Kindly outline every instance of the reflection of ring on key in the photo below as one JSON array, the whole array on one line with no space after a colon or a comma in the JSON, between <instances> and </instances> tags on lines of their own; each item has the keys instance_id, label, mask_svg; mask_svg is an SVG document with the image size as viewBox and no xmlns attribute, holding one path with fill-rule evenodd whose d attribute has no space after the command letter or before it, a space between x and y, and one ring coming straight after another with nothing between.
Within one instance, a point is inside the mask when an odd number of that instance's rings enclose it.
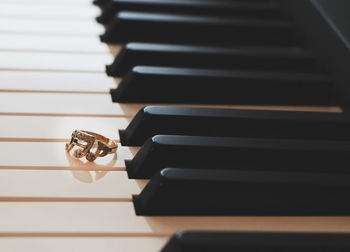
<instances>
[{"instance_id":1,"label":"reflection of ring on key","mask_svg":"<svg viewBox=\"0 0 350 252\"><path fill-rule=\"evenodd\" d=\"M80 148L75 150L73 156L79 158L85 157L88 161L92 162L98 157L103 157L109 154L117 153L116 152L118 146L116 142L108 138L98 134L91 132L83 130L75 130L72 134L70 142L66 144L66 151L69 152L76 146ZM90 152L91 148L97 143L97 148L95 152Z\"/></svg>"},{"instance_id":2,"label":"reflection of ring on key","mask_svg":"<svg viewBox=\"0 0 350 252\"><path fill-rule=\"evenodd\" d=\"M108 163L104 165L98 164L95 162L85 162L85 164L82 160L74 158L73 156L66 152L66 157L71 169L70 169L74 178L82 182L87 183L92 183L101 179L106 175L111 168L115 166L117 159L115 158L111 159Z\"/></svg>"}]
</instances>

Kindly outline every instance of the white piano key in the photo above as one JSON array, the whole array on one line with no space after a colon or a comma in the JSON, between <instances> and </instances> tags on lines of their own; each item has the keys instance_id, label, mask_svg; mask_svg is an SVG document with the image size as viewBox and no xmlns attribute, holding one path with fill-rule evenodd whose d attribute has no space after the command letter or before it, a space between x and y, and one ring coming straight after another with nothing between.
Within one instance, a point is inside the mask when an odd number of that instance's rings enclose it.
<instances>
[{"instance_id":1,"label":"white piano key","mask_svg":"<svg viewBox=\"0 0 350 252\"><path fill-rule=\"evenodd\" d=\"M138 110L142 108L146 104L128 104L112 103L110 94L91 94L63 93L65 94L57 93L46 93L6 92L0 92L0 114L6 115L11 114L50 115L64 115L95 116L130 117L136 114ZM65 85L69 85L69 83L65 83Z\"/></svg>"},{"instance_id":2,"label":"white piano key","mask_svg":"<svg viewBox=\"0 0 350 252\"><path fill-rule=\"evenodd\" d=\"M106 236L110 235L117 236L154 236L159 236L170 235L178 231L187 229L196 230L265 231L301 231L306 232L310 231L319 232L325 231L332 232L350 232L350 217L195 217L191 216L187 217L152 217L136 216L134 210L133 203L129 202L0 202L1 215L0 216L0 235L58 235L71 235L78 234L81 236L88 235L93 236L102 235Z\"/></svg>"},{"instance_id":3,"label":"white piano key","mask_svg":"<svg viewBox=\"0 0 350 252\"><path fill-rule=\"evenodd\" d=\"M35 201L41 200L46 201L120 201L131 201L132 194L139 194L146 184L147 180L129 180L125 171L93 171L73 170L69 171L55 170L0 170L0 201L14 201L18 200Z\"/></svg>"},{"instance_id":4,"label":"white piano key","mask_svg":"<svg viewBox=\"0 0 350 252\"><path fill-rule=\"evenodd\" d=\"M100 34L104 33L104 27L93 20L64 20L66 19L58 20L52 20L20 19L13 17L0 17L0 33L9 33L32 34L53 35L86 36L91 36L95 37Z\"/></svg>"},{"instance_id":5,"label":"white piano key","mask_svg":"<svg viewBox=\"0 0 350 252\"><path fill-rule=\"evenodd\" d=\"M94 36L90 37L59 36L32 35L30 34L5 34L1 34L0 46L0 50L7 51L21 51L44 52L52 52L75 53L84 53L109 54L109 49L107 45L100 42L99 38ZM71 57L74 58L73 54Z\"/></svg>"},{"instance_id":6,"label":"white piano key","mask_svg":"<svg viewBox=\"0 0 350 252\"><path fill-rule=\"evenodd\" d=\"M105 73L105 65L110 63L113 59L112 55L104 54L74 54L74 55L67 53L48 53L26 52L14 52L2 51L0 55L1 55L2 59L0 62L0 70L16 70L39 71L56 71L79 72L96 72Z\"/></svg>"},{"instance_id":7,"label":"white piano key","mask_svg":"<svg viewBox=\"0 0 350 252\"><path fill-rule=\"evenodd\" d=\"M119 136L118 129L125 129L131 120L130 118L108 117L81 117L47 116L0 116L0 128L0 141L32 141L43 142L48 141L65 142L69 140L72 132L77 129L82 129L98 133L101 132L107 137L119 141Z\"/></svg>"},{"instance_id":8,"label":"white piano key","mask_svg":"<svg viewBox=\"0 0 350 252\"><path fill-rule=\"evenodd\" d=\"M79 8L82 6L89 6L97 8L93 5L91 0L73 0L75 1L67 0L30 0L32 1L24 0L1 0L1 2L6 3L13 3L20 4L21 8L26 8L26 6L31 5L39 5L43 4L50 5L61 5L63 4L68 5L74 8Z\"/></svg>"},{"instance_id":9,"label":"white piano key","mask_svg":"<svg viewBox=\"0 0 350 252\"><path fill-rule=\"evenodd\" d=\"M133 252L137 251L148 252L154 252L159 251L164 246L168 239L168 237L29 237L0 237L0 251L17 252L24 252L22 251L31 252L76 252L80 251L89 252L96 252L100 251L107 252Z\"/></svg>"},{"instance_id":10,"label":"white piano key","mask_svg":"<svg viewBox=\"0 0 350 252\"><path fill-rule=\"evenodd\" d=\"M104 157L97 158L94 162L88 162L85 158L79 159L74 158L71 154L66 153L65 148L65 142L8 142L0 141L1 156L0 169L18 169L41 170L102 170L109 170L113 171L118 170L125 170L125 165L124 160L128 160L132 159L139 149L139 147L131 147L119 146L116 155L110 154Z\"/></svg>"},{"instance_id":11,"label":"white piano key","mask_svg":"<svg viewBox=\"0 0 350 252\"><path fill-rule=\"evenodd\" d=\"M63 3L59 5L53 5L43 3L39 4L27 4L24 8L23 4L14 2L6 2L0 1L0 17L14 17L20 19L34 18L35 19L55 19L62 20L69 19L74 20L78 19L93 20L101 11L97 8L91 5L81 5L80 8L72 8L70 4L65 4Z\"/></svg>"},{"instance_id":12,"label":"white piano key","mask_svg":"<svg viewBox=\"0 0 350 252\"><path fill-rule=\"evenodd\" d=\"M0 71L0 91L29 91L62 92L92 92L109 93L110 89L117 87L118 79L116 78L109 78L103 73L95 73L49 72L27 71Z\"/></svg>"}]
</instances>

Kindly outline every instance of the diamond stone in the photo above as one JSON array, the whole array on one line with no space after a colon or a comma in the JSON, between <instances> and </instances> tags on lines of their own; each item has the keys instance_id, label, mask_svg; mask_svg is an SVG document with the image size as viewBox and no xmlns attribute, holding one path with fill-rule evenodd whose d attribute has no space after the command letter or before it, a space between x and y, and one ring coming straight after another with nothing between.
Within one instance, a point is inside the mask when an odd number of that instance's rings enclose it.
<instances>
[{"instance_id":1,"label":"diamond stone","mask_svg":"<svg viewBox=\"0 0 350 252\"><path fill-rule=\"evenodd\" d=\"M99 156L102 157L106 156L110 151L111 151L109 147L107 147L104 143L100 142L98 142L98 149L102 151Z\"/></svg>"},{"instance_id":2,"label":"diamond stone","mask_svg":"<svg viewBox=\"0 0 350 252\"><path fill-rule=\"evenodd\" d=\"M78 149L76 150L75 150L73 155L75 156L73 157L80 158L81 158L83 153L82 154L82 150Z\"/></svg>"},{"instance_id":3,"label":"diamond stone","mask_svg":"<svg viewBox=\"0 0 350 252\"><path fill-rule=\"evenodd\" d=\"M96 158L96 157L93 153L89 152L86 156L86 159L91 162L93 162Z\"/></svg>"}]
</instances>

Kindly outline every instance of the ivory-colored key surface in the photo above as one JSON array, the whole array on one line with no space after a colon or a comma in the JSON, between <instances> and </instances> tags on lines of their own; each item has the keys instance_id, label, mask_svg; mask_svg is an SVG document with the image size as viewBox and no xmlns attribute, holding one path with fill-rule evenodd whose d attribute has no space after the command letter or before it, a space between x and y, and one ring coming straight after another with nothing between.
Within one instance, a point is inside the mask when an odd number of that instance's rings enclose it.
<instances>
[{"instance_id":1,"label":"ivory-colored key surface","mask_svg":"<svg viewBox=\"0 0 350 252\"><path fill-rule=\"evenodd\" d=\"M0 33L9 33L32 34L51 35L74 36L91 36L95 37L102 33L104 30L103 26L98 24L93 20L67 20L63 19L59 20L53 19L19 19L16 17L0 17Z\"/></svg>"},{"instance_id":2,"label":"ivory-colored key surface","mask_svg":"<svg viewBox=\"0 0 350 252\"><path fill-rule=\"evenodd\" d=\"M20 51L43 52L53 52L76 53L84 53L105 54L109 54L109 50L108 46L100 42L99 37L86 37L64 36L56 36L21 34L16 34L10 33L8 34L1 34L0 46L0 50L7 51ZM18 43L19 40L22 43Z\"/></svg>"},{"instance_id":3,"label":"ivory-colored key surface","mask_svg":"<svg viewBox=\"0 0 350 252\"><path fill-rule=\"evenodd\" d=\"M81 73L59 72L50 72L28 71L0 71L0 91L37 91L41 92L45 91L56 92L82 92L80 93L92 92L109 93L110 89L117 87L118 79L116 78L109 78L103 73ZM69 82L69 86L65 84Z\"/></svg>"},{"instance_id":4,"label":"ivory-colored key surface","mask_svg":"<svg viewBox=\"0 0 350 252\"><path fill-rule=\"evenodd\" d=\"M184 217L152 217L136 216L132 202L0 202L1 215L0 216L0 234L24 235L29 233L38 235L43 234L61 235L64 234L97 235L134 236L168 236L177 231L186 229L195 230L218 230L275 231L309 231L350 232L350 217L196 217L192 216ZM117 184L112 190L118 190Z\"/></svg>"},{"instance_id":5,"label":"ivory-colored key surface","mask_svg":"<svg viewBox=\"0 0 350 252\"><path fill-rule=\"evenodd\" d=\"M76 129L83 129L94 132L100 132L112 139L119 141L119 129L125 129L131 120L130 118L112 117L75 117L53 116L0 116L0 127L0 141L32 141L41 142L45 141L56 142L65 142L69 140L72 132Z\"/></svg>"},{"instance_id":6,"label":"ivory-colored key surface","mask_svg":"<svg viewBox=\"0 0 350 252\"><path fill-rule=\"evenodd\" d=\"M104 116L132 116L145 105L133 104L132 105L124 104L112 103L110 94L62 94L49 93L45 94L39 93L0 92L0 114L22 114L67 115Z\"/></svg>"},{"instance_id":7,"label":"ivory-colored key surface","mask_svg":"<svg viewBox=\"0 0 350 252\"><path fill-rule=\"evenodd\" d=\"M160 251L168 239L164 237L70 237L29 237L0 237L0 250L10 252L21 252L25 251L30 252L77 252L81 251L88 252L99 252L97 251L110 252L153 252Z\"/></svg>"},{"instance_id":8,"label":"ivory-colored key surface","mask_svg":"<svg viewBox=\"0 0 350 252\"><path fill-rule=\"evenodd\" d=\"M91 4L91 0L73 0L75 1L67 0L49 0L51 1L45 0L30 0L32 1L24 0L1 0L1 2L6 3L13 3L20 4L21 6L21 8L26 8L26 6L31 5L39 5L43 4L50 5L59 5L66 4L73 8L79 8L82 6L88 6L91 8L96 8Z\"/></svg>"},{"instance_id":9,"label":"ivory-colored key surface","mask_svg":"<svg viewBox=\"0 0 350 252\"><path fill-rule=\"evenodd\" d=\"M0 1L0 17L15 17L19 19L26 19L30 18L37 19L56 19L60 20L64 19L77 20L86 20L90 21L100 14L100 10L97 8L92 8L88 5L84 6L80 6L80 8L71 8L70 4L53 5L49 5L44 3L35 5L29 4L24 8L22 4L18 3L4 2Z\"/></svg>"},{"instance_id":10,"label":"ivory-colored key surface","mask_svg":"<svg viewBox=\"0 0 350 252\"><path fill-rule=\"evenodd\" d=\"M68 53L43 53L21 52L12 52L4 51L0 53L4 60L0 61L0 70L13 70L54 71L79 72L95 72L104 73L105 69L105 65L111 63L113 59L112 55L102 54L75 54L73 58L72 55Z\"/></svg>"},{"instance_id":11,"label":"ivory-colored key surface","mask_svg":"<svg viewBox=\"0 0 350 252\"><path fill-rule=\"evenodd\" d=\"M110 154L102 158L98 158L93 162L88 162L85 158L77 159L65 152L65 143L61 142L0 142L1 156L0 169L35 169L54 170L58 169L63 170L121 170L125 170L124 159L131 160L140 148L138 147L132 147L118 146L117 155Z\"/></svg>"},{"instance_id":12,"label":"ivory-colored key surface","mask_svg":"<svg viewBox=\"0 0 350 252\"><path fill-rule=\"evenodd\" d=\"M15 201L19 200L26 201L113 201L131 201L132 194L139 194L147 182L146 180L129 180L125 171L95 171L73 170L70 171L46 170L0 170L0 201Z\"/></svg>"}]
</instances>

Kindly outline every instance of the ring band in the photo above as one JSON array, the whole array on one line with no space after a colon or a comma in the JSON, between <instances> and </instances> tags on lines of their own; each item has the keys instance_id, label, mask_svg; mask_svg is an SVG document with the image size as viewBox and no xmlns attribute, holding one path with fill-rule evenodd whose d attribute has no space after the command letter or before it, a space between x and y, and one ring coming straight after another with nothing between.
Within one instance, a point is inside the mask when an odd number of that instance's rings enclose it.
<instances>
[{"instance_id":1,"label":"ring band","mask_svg":"<svg viewBox=\"0 0 350 252\"><path fill-rule=\"evenodd\" d=\"M118 146L116 142L110 139L99 134L84 130L75 130L72 134L70 142L66 144L66 151L69 152L76 146L81 147L74 151L73 156L79 158L85 157L88 161L92 162L98 157L103 157L109 154L117 153L116 152ZM97 142L97 148L94 153L90 152L91 148L96 144Z\"/></svg>"}]
</instances>

